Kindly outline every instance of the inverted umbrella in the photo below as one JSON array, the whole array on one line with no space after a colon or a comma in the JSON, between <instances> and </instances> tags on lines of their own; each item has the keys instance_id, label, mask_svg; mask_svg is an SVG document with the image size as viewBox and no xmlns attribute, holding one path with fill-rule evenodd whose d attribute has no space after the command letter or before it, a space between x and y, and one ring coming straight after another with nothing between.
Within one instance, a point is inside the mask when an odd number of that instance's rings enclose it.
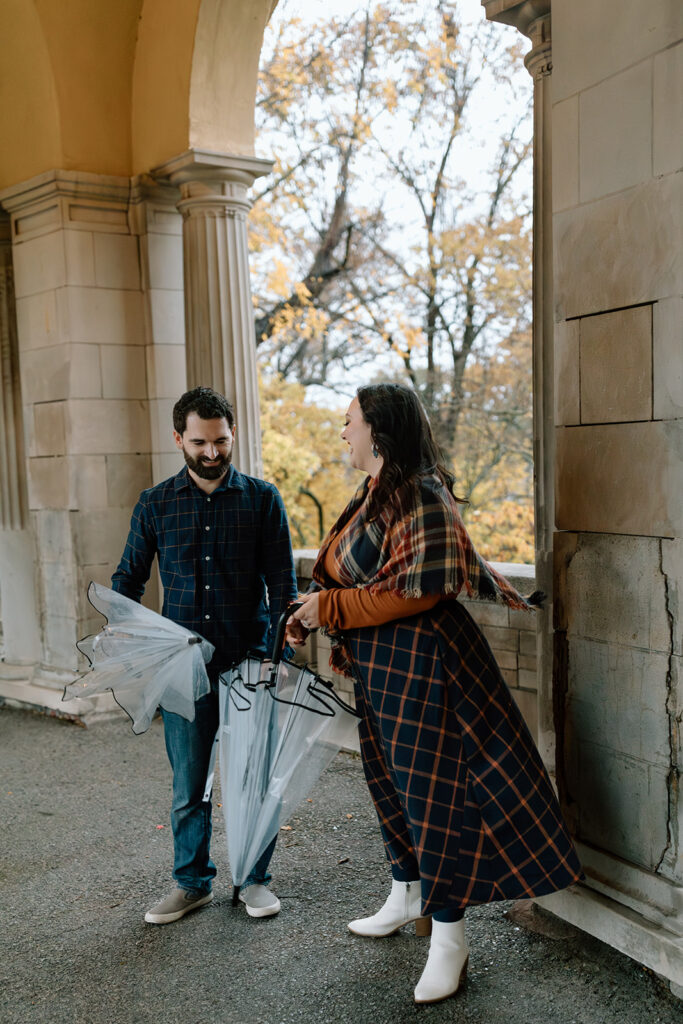
<instances>
[{"instance_id":1,"label":"inverted umbrella","mask_svg":"<svg viewBox=\"0 0 683 1024\"><path fill-rule=\"evenodd\" d=\"M240 887L281 826L310 791L320 775L343 746L349 743L357 725L358 716L334 691L332 686L307 667L298 665L282 657L282 646L287 617L296 606L292 606L281 616L271 662L251 655L220 677L219 761L229 856L234 885L233 904L237 903Z\"/></svg>"},{"instance_id":2,"label":"inverted umbrella","mask_svg":"<svg viewBox=\"0 0 683 1024\"><path fill-rule=\"evenodd\" d=\"M211 691L205 663L211 659L215 648L200 636L134 601L104 586L91 582L88 589L88 599L95 609L106 617L107 623L99 632L78 642L77 646L90 662L90 670L65 687L63 701L79 697L90 697L110 689L115 700L130 717L134 734L143 733L149 726L158 706L192 721L195 715L195 700Z\"/></svg>"}]
</instances>

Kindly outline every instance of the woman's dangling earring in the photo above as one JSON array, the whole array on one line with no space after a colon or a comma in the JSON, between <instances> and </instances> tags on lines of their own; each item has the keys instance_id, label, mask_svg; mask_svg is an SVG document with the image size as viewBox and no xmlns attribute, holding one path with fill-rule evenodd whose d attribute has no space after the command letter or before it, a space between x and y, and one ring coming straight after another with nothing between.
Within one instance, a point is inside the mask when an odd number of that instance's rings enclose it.
<instances>
[{"instance_id":1,"label":"woman's dangling earring","mask_svg":"<svg viewBox=\"0 0 683 1024\"><path fill-rule=\"evenodd\" d=\"M375 444L373 443L371 451L374 458L378 458L379 456L379 452Z\"/></svg>"}]
</instances>

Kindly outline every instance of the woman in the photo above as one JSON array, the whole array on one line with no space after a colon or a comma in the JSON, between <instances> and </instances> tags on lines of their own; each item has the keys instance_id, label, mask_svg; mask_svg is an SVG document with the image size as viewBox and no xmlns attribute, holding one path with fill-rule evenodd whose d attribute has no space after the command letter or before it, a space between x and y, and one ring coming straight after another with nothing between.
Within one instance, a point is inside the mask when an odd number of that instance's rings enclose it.
<instances>
[{"instance_id":1,"label":"woman","mask_svg":"<svg viewBox=\"0 0 683 1024\"><path fill-rule=\"evenodd\" d=\"M377 914L349 923L351 932L376 938L391 934L407 923L431 917L432 935L427 963L415 989L416 1003L436 1002L455 993L466 973L468 952L463 919L465 907L495 900L536 897L565 887L581 878L581 869L540 757L485 639L464 607L454 599L461 590L519 608L531 605L477 555L458 512L452 477L444 466L424 412L414 392L401 385L381 384L361 387L348 409L342 437L350 446L351 464L368 476L323 543L312 574L318 590L303 597L300 609L289 620L289 640L301 644L309 630L323 625L333 638L332 667L354 676L363 766L378 816L393 879L390 895Z\"/></svg>"}]
</instances>

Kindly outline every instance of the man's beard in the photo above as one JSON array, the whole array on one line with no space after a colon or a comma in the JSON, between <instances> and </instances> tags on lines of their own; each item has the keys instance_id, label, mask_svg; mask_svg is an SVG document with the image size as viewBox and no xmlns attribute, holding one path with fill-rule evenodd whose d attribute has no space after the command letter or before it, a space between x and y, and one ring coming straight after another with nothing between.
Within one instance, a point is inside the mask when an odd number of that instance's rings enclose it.
<instances>
[{"instance_id":1,"label":"man's beard","mask_svg":"<svg viewBox=\"0 0 683 1024\"><path fill-rule=\"evenodd\" d=\"M225 456L218 456L219 462L215 465L207 465L203 457L194 458L183 448L183 454L188 467L199 477L203 479L212 480L218 479L225 474L231 464L232 456L232 450Z\"/></svg>"}]
</instances>

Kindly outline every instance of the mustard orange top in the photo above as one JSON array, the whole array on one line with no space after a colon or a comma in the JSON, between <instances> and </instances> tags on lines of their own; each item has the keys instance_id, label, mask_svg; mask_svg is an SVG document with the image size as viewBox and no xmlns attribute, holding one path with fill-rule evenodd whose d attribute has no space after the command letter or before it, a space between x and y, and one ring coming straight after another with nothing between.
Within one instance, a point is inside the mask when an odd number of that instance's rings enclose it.
<instances>
[{"instance_id":1,"label":"mustard orange top","mask_svg":"<svg viewBox=\"0 0 683 1024\"><path fill-rule=\"evenodd\" d=\"M428 595L418 598L405 598L395 592L387 591L371 593L362 588L340 588L321 591L319 595L319 620L322 625L337 630L379 625L430 610L440 601L440 594ZM324 562L324 569L328 576L336 582L340 582L336 569L334 555L338 544L332 544L328 550ZM356 517L355 515L346 525L340 534L340 538L351 528Z\"/></svg>"}]
</instances>

